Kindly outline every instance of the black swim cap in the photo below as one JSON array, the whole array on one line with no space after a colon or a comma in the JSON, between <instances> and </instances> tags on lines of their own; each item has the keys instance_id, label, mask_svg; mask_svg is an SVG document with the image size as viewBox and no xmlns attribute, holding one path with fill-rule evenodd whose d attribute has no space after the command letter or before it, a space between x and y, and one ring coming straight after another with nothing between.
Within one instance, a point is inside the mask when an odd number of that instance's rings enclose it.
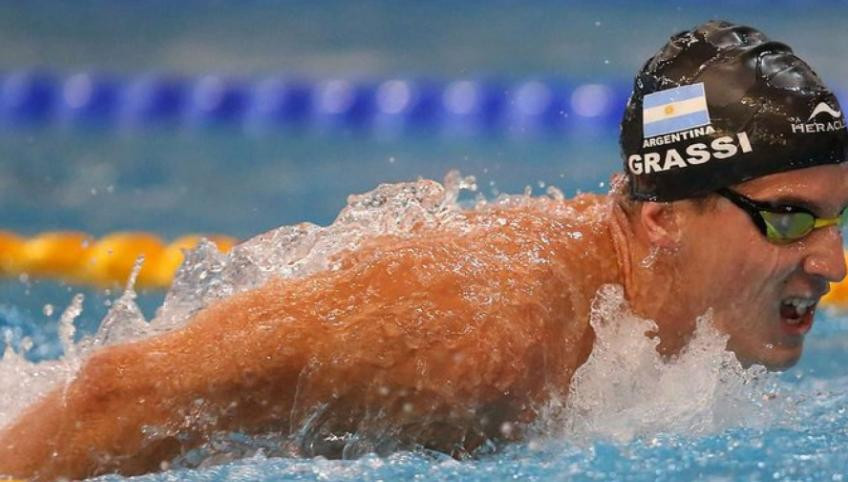
<instances>
[{"instance_id":1,"label":"black swim cap","mask_svg":"<svg viewBox=\"0 0 848 482\"><path fill-rule=\"evenodd\" d=\"M721 188L771 173L845 161L848 154L848 133L837 99L807 64L795 55L789 46L771 40L758 30L721 21L710 21L692 30L674 35L659 53L648 60L636 77L633 92L622 120L620 142L632 198L653 201L668 201L701 196Z\"/></svg>"}]
</instances>

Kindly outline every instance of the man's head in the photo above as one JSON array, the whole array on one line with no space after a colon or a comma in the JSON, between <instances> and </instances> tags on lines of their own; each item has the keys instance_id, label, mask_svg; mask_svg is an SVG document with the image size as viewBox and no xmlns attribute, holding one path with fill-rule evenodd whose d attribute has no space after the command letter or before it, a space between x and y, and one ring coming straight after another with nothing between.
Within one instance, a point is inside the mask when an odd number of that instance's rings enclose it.
<instances>
[{"instance_id":1,"label":"man's head","mask_svg":"<svg viewBox=\"0 0 848 482\"><path fill-rule=\"evenodd\" d=\"M744 361L782 368L796 362L818 298L827 290L827 281L838 281L846 275L839 227L821 219L839 217L848 202L848 141L848 134L838 101L806 63L793 54L790 48L751 28L714 21L677 35L639 72L622 124L621 144L631 199L637 207L631 216L642 244L651 248L668 248L667 266L680 285L669 291L683 307L675 313L699 313L711 308L717 326L730 336L729 347ZM658 319L661 339L685 336L673 323L692 323Z\"/></svg>"}]
</instances>

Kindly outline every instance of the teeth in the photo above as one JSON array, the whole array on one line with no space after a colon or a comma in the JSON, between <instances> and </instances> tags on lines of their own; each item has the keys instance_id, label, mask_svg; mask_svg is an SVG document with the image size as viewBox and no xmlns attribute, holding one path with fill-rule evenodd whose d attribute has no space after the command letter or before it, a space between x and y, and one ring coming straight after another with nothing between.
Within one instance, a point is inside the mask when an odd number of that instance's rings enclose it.
<instances>
[{"instance_id":1,"label":"teeth","mask_svg":"<svg viewBox=\"0 0 848 482\"><path fill-rule=\"evenodd\" d=\"M810 308L816 304L817 300L808 298L793 297L785 300L784 299L784 303L793 306L799 318L794 320L790 320L790 322L796 323L800 322L800 317L806 313Z\"/></svg>"},{"instance_id":2,"label":"teeth","mask_svg":"<svg viewBox=\"0 0 848 482\"><path fill-rule=\"evenodd\" d=\"M802 321L803 317L799 316L795 318L786 318L785 321L789 324L793 324L791 325L798 324Z\"/></svg>"}]
</instances>

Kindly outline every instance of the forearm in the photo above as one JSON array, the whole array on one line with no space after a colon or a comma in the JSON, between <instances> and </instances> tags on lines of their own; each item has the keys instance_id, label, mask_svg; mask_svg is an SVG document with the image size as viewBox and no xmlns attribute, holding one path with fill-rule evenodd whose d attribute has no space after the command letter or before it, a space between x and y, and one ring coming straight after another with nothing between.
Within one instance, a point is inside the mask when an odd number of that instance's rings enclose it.
<instances>
[{"instance_id":1,"label":"forearm","mask_svg":"<svg viewBox=\"0 0 848 482\"><path fill-rule=\"evenodd\" d=\"M74 380L55 389L26 410L18 419L0 434L0 474L37 479L52 479L63 477L74 479L93 475L95 471L116 470L126 473L134 473L152 469L148 463L140 463L141 459L121 455L139 453L147 441L139 427L143 425L154 426L167 423L166 398L155 392L150 384L137 385L138 380L123 369L131 362L134 351L121 347L107 349L91 357ZM146 451L156 448L150 445Z\"/></svg>"},{"instance_id":2,"label":"forearm","mask_svg":"<svg viewBox=\"0 0 848 482\"><path fill-rule=\"evenodd\" d=\"M51 456L56 450L57 444L62 443L56 428L62 426L65 419L65 410L61 390L53 391L31 408L13 424L0 434L0 475L24 478L37 477L41 468L46 468L51 462ZM58 474L51 470L46 470L42 477L49 478Z\"/></svg>"},{"instance_id":3,"label":"forearm","mask_svg":"<svg viewBox=\"0 0 848 482\"><path fill-rule=\"evenodd\" d=\"M235 296L200 313L183 329L141 341L107 348L95 353L87 360L74 380L50 393L27 410L0 434L0 473L18 477L53 478L60 476L78 478L111 471L127 474L141 473L158 469L161 462L170 460L182 450L203 443L203 434L218 430L258 430L286 413L293 397L292 391L305 360L304 350L309 350L311 331L291 321L289 329L280 329L289 315L274 301L281 297L274 287Z\"/></svg>"}]
</instances>

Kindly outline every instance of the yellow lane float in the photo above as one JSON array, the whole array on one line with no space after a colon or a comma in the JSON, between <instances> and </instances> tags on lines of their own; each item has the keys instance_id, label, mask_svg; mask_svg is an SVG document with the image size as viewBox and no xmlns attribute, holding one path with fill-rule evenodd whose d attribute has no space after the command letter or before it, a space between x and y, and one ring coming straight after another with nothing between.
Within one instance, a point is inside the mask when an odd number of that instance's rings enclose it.
<instances>
[{"instance_id":1,"label":"yellow lane float","mask_svg":"<svg viewBox=\"0 0 848 482\"><path fill-rule=\"evenodd\" d=\"M45 232L26 239L12 232L0 231L0 275L8 277L22 276L59 279L72 283L107 287L125 283L139 257L144 256L144 263L137 281L137 286L141 288L167 288L183 259L183 250L194 248L202 238L209 239L224 253L237 243L236 239L221 235L186 235L166 244L157 235L141 232L120 232L110 234L98 239L84 233L72 231Z\"/></svg>"},{"instance_id":2,"label":"yellow lane float","mask_svg":"<svg viewBox=\"0 0 848 482\"><path fill-rule=\"evenodd\" d=\"M830 284L830 292L822 298L821 305L842 309L848 309L848 277L840 282ZM848 251L844 253L846 263L848 263Z\"/></svg>"}]
</instances>

